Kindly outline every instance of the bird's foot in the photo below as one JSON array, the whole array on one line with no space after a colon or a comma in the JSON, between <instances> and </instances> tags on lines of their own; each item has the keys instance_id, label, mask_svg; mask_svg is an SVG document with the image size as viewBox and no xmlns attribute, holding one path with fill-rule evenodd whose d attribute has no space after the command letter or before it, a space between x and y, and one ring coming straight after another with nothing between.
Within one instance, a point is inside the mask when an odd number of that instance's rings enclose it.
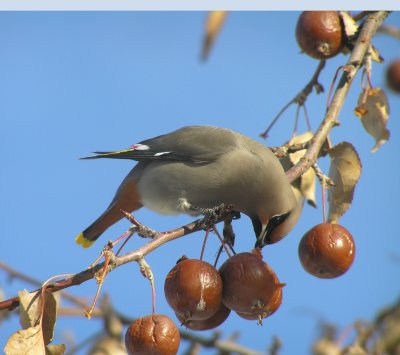
<instances>
[{"instance_id":1,"label":"bird's foot","mask_svg":"<svg viewBox=\"0 0 400 355\"><path fill-rule=\"evenodd\" d=\"M204 216L204 220L211 225L217 223L223 212L229 207L223 203L219 205L211 208L204 208L192 205L189 206L190 210L196 213L200 214Z\"/></svg>"}]
</instances>

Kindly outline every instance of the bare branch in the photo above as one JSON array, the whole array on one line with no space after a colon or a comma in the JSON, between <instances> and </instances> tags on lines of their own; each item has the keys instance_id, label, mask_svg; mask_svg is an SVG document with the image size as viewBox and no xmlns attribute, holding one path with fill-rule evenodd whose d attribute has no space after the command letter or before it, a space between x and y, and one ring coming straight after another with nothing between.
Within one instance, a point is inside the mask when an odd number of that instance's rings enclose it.
<instances>
[{"instance_id":1,"label":"bare branch","mask_svg":"<svg viewBox=\"0 0 400 355\"><path fill-rule=\"evenodd\" d=\"M1 269L8 273L11 277L20 279L35 286L40 287L42 286L43 282L37 279L20 272L11 267L5 263L0 261L0 269ZM82 307L86 307L86 302L80 298L70 294L64 291L61 291L60 294L62 297L71 302Z\"/></svg>"},{"instance_id":2,"label":"bare branch","mask_svg":"<svg viewBox=\"0 0 400 355\"><path fill-rule=\"evenodd\" d=\"M161 233L156 233L157 237L153 239L148 243L134 251L128 253L121 256L115 257L115 259L108 269L108 272L120 266L133 261L137 261L143 258L143 257L167 242L180 238L184 236L204 229L222 221L229 217L232 213L232 208L228 206L220 209L217 213L216 220L210 221L207 216L186 225L170 231ZM99 272L104 268L105 263L101 263L89 269L80 272L71 277L60 280L48 285L46 288L46 292L55 292L72 286L77 285L96 277ZM0 310L12 310L19 306L19 297L15 297L10 299L0 302Z\"/></svg>"},{"instance_id":3,"label":"bare branch","mask_svg":"<svg viewBox=\"0 0 400 355\"><path fill-rule=\"evenodd\" d=\"M386 25L382 25L378 30L377 32L380 33L388 35L400 40L400 28L394 26Z\"/></svg>"},{"instance_id":4,"label":"bare branch","mask_svg":"<svg viewBox=\"0 0 400 355\"><path fill-rule=\"evenodd\" d=\"M325 66L325 60L321 60L318 66L311 79L303 89L290 101L285 105L275 117L270 124L263 133L259 134L263 138L267 138L269 132L274 125L278 120L283 113L293 104L298 104L300 108L300 106L304 106L307 98L315 87L317 94L323 92L323 86L319 83L318 79L320 74L322 70ZM309 125L308 120L308 116L306 113L307 124Z\"/></svg>"}]
</instances>

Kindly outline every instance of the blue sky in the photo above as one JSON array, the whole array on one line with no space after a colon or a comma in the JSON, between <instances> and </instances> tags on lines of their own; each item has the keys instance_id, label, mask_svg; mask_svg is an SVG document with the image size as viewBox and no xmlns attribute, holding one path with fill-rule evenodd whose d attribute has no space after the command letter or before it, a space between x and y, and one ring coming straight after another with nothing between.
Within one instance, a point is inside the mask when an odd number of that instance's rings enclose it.
<instances>
[{"instance_id":1,"label":"blue sky","mask_svg":"<svg viewBox=\"0 0 400 355\"><path fill-rule=\"evenodd\" d=\"M294 37L297 12L235 12L230 14L207 63L199 61L205 12L68 12L4 13L0 14L0 107L2 167L0 177L0 233L3 244L0 259L31 276L44 280L54 275L82 271L95 259L106 241L118 237L130 225L124 220L110 229L91 249L85 250L75 244L74 237L95 219L109 203L117 187L134 163L129 161L78 161L92 151L121 149L142 140L191 124L210 124L235 129L256 139L277 113L309 80L319 62L301 54ZM375 154L369 153L374 144L353 112L360 89L360 76L357 76L340 117L341 126L332 130L332 142L352 141L359 153L363 164L362 177L356 189L354 204L340 222L353 233L356 244L356 260L348 273L335 280L321 280L308 275L301 267L297 254L297 246L303 234L314 225L322 222L322 211L306 206L298 225L284 240L264 250L264 258L286 284L282 307L260 327L232 315L220 328L225 336L240 330L239 343L262 351L270 344L273 335L280 337L283 343L282 354L306 354L317 334L320 320L335 323L342 330L356 320L370 320L378 309L397 300L400 290L397 280L400 271L397 220L400 176L398 151L400 147L399 129L400 99L388 92L392 112L389 124L392 139ZM129 264L111 273L103 287L119 311L133 317L151 313L150 287L140 274L136 264ZM162 246L146 258L156 276L157 312L174 317L163 296L164 277L180 256L199 257L203 234L198 233ZM309 97L307 107L314 131L323 117L328 90L335 70L346 61L346 56L340 55L328 62L321 76L326 93ZM72 318L58 318L55 342L63 342L65 331L73 332L77 342L102 328L100 321ZM135 215L139 220L157 230L167 230L189 222L189 217L161 216L142 209ZM290 138L296 110L293 106L283 116L265 143L278 146ZM233 225L237 235L236 252L247 251L255 244L251 222L244 216ZM373 40L387 62L400 57L400 44L394 39L379 35ZM19 288L33 288L19 281L10 282L0 271L0 284L8 298L14 295ZM11 333L19 328L15 317L0 325L0 348ZM91 300L96 290L95 281L67 290ZM375 86L384 86L384 64L374 64L372 81ZM206 260L212 262L218 245L214 239L207 245ZM125 250L134 250L146 241L135 237ZM400 24L400 13L393 13L386 23ZM324 171L328 172L329 162L325 158L319 163ZM307 129L302 119L299 131Z\"/></svg>"}]
</instances>

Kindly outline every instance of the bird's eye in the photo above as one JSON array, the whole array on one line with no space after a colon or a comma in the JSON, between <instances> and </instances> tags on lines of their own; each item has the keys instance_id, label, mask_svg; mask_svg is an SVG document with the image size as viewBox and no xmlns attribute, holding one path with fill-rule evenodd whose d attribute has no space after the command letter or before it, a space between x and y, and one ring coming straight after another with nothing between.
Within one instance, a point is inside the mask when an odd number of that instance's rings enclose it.
<instances>
[{"instance_id":1,"label":"bird's eye","mask_svg":"<svg viewBox=\"0 0 400 355\"><path fill-rule=\"evenodd\" d=\"M281 224L287 219L291 212L292 211L290 211L281 215L277 215L272 217L269 222L268 225L268 230L271 231Z\"/></svg>"},{"instance_id":2,"label":"bird's eye","mask_svg":"<svg viewBox=\"0 0 400 355\"><path fill-rule=\"evenodd\" d=\"M271 243L270 238L273 231L287 219L291 212L291 211L285 213L280 215L276 215L271 218L270 219L263 233L257 239L255 246L261 248L265 246L266 244L270 244ZM254 219L256 220L253 220L253 224L256 235L260 235L256 233L260 233L261 233L262 229L262 226L258 219Z\"/></svg>"}]
</instances>

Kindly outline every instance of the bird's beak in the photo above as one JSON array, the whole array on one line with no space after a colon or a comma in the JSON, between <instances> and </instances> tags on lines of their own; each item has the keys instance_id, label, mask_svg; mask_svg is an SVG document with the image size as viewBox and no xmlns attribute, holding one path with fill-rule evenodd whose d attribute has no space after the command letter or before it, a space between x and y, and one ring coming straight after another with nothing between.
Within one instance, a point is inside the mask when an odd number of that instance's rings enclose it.
<instances>
[{"instance_id":1,"label":"bird's beak","mask_svg":"<svg viewBox=\"0 0 400 355\"><path fill-rule=\"evenodd\" d=\"M264 225L262 225L261 231L256 239L255 248L263 248L267 243L268 245L267 239L268 225L266 224Z\"/></svg>"}]
</instances>

